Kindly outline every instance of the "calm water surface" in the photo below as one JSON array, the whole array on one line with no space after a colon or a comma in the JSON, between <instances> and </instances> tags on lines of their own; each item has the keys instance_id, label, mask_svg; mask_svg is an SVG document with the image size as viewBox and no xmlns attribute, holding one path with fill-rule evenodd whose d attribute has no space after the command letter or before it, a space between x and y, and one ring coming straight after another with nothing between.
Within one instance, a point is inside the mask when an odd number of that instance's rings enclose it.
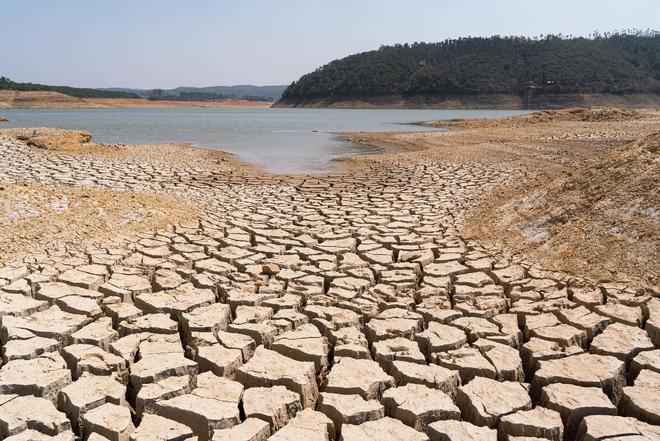
<instances>
[{"instance_id":1,"label":"calm water surface","mask_svg":"<svg viewBox=\"0 0 660 441\"><path fill-rule=\"evenodd\" d=\"M235 154L267 171L277 173L314 173L330 171L337 167L330 162L337 157L383 152L383 148L354 144L336 136L333 132L378 131L422 131L431 129L410 124L419 121L461 118L492 118L525 113L521 111L497 110L433 110L367 109L345 110L341 109L201 108L162 108L158 109L2 109L0 113L8 118L10 122L0 123L0 127L53 127L91 131L96 141L106 143L145 144L176 142L188 142L195 146L217 149Z\"/></svg>"}]
</instances>

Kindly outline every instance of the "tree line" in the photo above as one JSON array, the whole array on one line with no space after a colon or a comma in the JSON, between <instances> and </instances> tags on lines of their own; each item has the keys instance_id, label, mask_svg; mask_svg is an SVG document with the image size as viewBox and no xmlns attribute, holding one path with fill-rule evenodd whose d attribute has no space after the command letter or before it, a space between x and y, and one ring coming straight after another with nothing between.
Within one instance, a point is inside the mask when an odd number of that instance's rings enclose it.
<instances>
[{"instance_id":1,"label":"tree line","mask_svg":"<svg viewBox=\"0 0 660 441\"><path fill-rule=\"evenodd\" d=\"M175 93L169 93L161 89L153 89L138 93L123 91L116 91L104 89L84 88L80 88L65 86L53 86L34 83L19 83L0 75L0 90L35 91L47 91L58 92L70 96L81 98L145 98L156 101L160 100L177 101L223 101L229 99L241 99L251 101L261 101L268 102L273 101L273 98L267 96L223 94L223 93L196 91L178 91Z\"/></svg>"},{"instance_id":2,"label":"tree line","mask_svg":"<svg viewBox=\"0 0 660 441\"><path fill-rule=\"evenodd\" d=\"M356 54L329 63L293 82L283 93L284 102L304 99L359 96L398 95L404 96L427 95L524 94L532 87L540 93L610 93L619 94L641 92L660 94L660 32L630 30L603 34L595 33L588 37L549 35L534 38L510 36L472 37L454 39L436 43L419 43L382 46L377 50Z\"/></svg>"},{"instance_id":3,"label":"tree line","mask_svg":"<svg viewBox=\"0 0 660 441\"><path fill-rule=\"evenodd\" d=\"M119 92L95 89L91 88L78 88L66 86L52 86L34 83L21 83L13 81L1 75L0 80L0 90L35 91L49 91L56 92L75 97L82 98L140 98L137 94L125 92Z\"/></svg>"},{"instance_id":4,"label":"tree line","mask_svg":"<svg viewBox=\"0 0 660 441\"><path fill-rule=\"evenodd\" d=\"M182 91L170 94L161 89L155 89L146 92L144 95L150 100L157 101L194 101L207 102L222 101L232 99L237 99L249 101L254 101L271 102L274 100L271 97L246 95L239 96L231 94L226 94L211 92L194 92Z\"/></svg>"}]
</instances>

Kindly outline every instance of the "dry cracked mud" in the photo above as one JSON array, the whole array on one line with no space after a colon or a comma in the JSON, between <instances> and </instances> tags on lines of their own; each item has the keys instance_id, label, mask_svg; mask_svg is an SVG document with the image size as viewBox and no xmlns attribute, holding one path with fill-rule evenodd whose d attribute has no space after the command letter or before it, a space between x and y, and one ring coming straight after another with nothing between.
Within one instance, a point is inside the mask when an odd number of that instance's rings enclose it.
<instances>
[{"instance_id":1,"label":"dry cracked mud","mask_svg":"<svg viewBox=\"0 0 660 441\"><path fill-rule=\"evenodd\" d=\"M450 159L435 154L393 155L359 161L340 174L316 176L274 176L261 174L212 152L168 146L119 147L111 154L41 149L5 134L0 136L0 199L17 208L8 225L29 217L34 223L22 224L23 238L12 238L13 230L2 231L3 245L22 240L31 250L7 252L0 265L0 440L228 440L243 441L344 440L656 440L660 439L660 301L658 289L613 280L603 283L544 268L533 261L464 237L461 228L471 208L488 193L526 176L524 168ZM83 226L97 223L98 213L58 205L45 215L51 196L16 201L15 188L85 192L104 209L96 194L112 192L119 212L135 210L132 200L151 200L162 214L134 213L135 225L122 225L120 214L103 213L110 235ZM53 241L36 240L28 235L59 221L60 231L45 230Z\"/></svg>"}]
</instances>

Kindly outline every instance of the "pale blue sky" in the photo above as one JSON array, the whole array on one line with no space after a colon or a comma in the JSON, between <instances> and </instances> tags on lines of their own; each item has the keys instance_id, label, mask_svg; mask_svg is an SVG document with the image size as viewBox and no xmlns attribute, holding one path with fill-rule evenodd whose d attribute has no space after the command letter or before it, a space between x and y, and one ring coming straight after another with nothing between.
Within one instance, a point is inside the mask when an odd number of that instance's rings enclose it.
<instances>
[{"instance_id":1,"label":"pale blue sky","mask_svg":"<svg viewBox=\"0 0 660 441\"><path fill-rule=\"evenodd\" d=\"M89 87L125 86L141 88L244 84L285 84L327 62L356 52L378 48L382 44L440 40L461 36L512 35L536 35L550 33L586 35L595 30L604 31L628 28L660 28L660 0L550 0L545 2L516 0L252 0L234 1L188 0L0 0L0 74L15 80Z\"/></svg>"}]
</instances>

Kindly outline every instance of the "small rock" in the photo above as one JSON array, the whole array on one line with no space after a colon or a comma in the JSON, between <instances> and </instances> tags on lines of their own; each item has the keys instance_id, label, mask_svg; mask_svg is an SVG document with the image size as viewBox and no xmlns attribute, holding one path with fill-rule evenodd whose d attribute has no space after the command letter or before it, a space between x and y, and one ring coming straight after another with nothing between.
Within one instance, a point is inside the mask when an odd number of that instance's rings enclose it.
<instances>
[{"instance_id":1,"label":"small rock","mask_svg":"<svg viewBox=\"0 0 660 441\"><path fill-rule=\"evenodd\" d=\"M500 420L499 425L499 432L509 437L516 436L534 437L556 441L562 441L564 428L561 416L558 412L542 407L537 407L531 410L522 410L515 413L503 416Z\"/></svg>"},{"instance_id":2,"label":"small rock","mask_svg":"<svg viewBox=\"0 0 660 441\"><path fill-rule=\"evenodd\" d=\"M396 419L387 417L373 421L369 421L359 425L352 425L348 424L343 426L340 441L386 440L409 441L429 441L429 437L422 433L415 430Z\"/></svg>"},{"instance_id":3,"label":"small rock","mask_svg":"<svg viewBox=\"0 0 660 441\"><path fill-rule=\"evenodd\" d=\"M302 410L302 405L298 394L288 390L283 386L273 386L268 388L260 387L249 388L244 392L243 399L243 406L246 417L251 418L257 418L269 423L271 432L275 432L287 424L290 419L294 418L297 413Z\"/></svg>"},{"instance_id":4,"label":"small rock","mask_svg":"<svg viewBox=\"0 0 660 441\"><path fill-rule=\"evenodd\" d=\"M347 424L359 425L367 421L372 421L385 417L385 409L377 400L366 400L359 395L355 394L340 394L324 392L319 395L318 410L328 416L333 421L336 431L341 432L342 425Z\"/></svg>"},{"instance_id":5,"label":"small rock","mask_svg":"<svg viewBox=\"0 0 660 441\"><path fill-rule=\"evenodd\" d=\"M240 424L228 429L215 430L212 441L266 441L271 433L269 424L262 420L255 418L248 418Z\"/></svg>"},{"instance_id":6,"label":"small rock","mask_svg":"<svg viewBox=\"0 0 660 441\"><path fill-rule=\"evenodd\" d=\"M385 390L395 385L393 378L385 373L382 369L376 362L369 360L359 360L348 358L341 358L332 368L327 378L327 383L324 392L343 394L357 394L366 400L379 399Z\"/></svg>"},{"instance_id":7,"label":"small rock","mask_svg":"<svg viewBox=\"0 0 660 441\"><path fill-rule=\"evenodd\" d=\"M86 434L97 433L112 441L128 441L130 433L133 432L134 428L129 407L118 405L111 403L106 403L87 412L83 415L82 420L84 424L84 429Z\"/></svg>"},{"instance_id":8,"label":"small rock","mask_svg":"<svg viewBox=\"0 0 660 441\"><path fill-rule=\"evenodd\" d=\"M431 423L428 428L428 433L431 441L497 441L497 431L486 427L480 427L464 421L448 420L442 420Z\"/></svg>"},{"instance_id":9,"label":"small rock","mask_svg":"<svg viewBox=\"0 0 660 441\"><path fill-rule=\"evenodd\" d=\"M382 402L385 407L387 415L397 419L419 431L425 432L428 425L434 421L450 419L460 420L461 416L460 411L453 402L450 396L441 391L417 384L409 384L401 387L389 389L383 394Z\"/></svg>"},{"instance_id":10,"label":"small rock","mask_svg":"<svg viewBox=\"0 0 660 441\"><path fill-rule=\"evenodd\" d=\"M477 425L495 428L501 417L522 410L528 410L532 408L532 402L526 390L521 383L503 382L481 377L477 377L468 384L458 388L456 400L464 419Z\"/></svg>"}]
</instances>

